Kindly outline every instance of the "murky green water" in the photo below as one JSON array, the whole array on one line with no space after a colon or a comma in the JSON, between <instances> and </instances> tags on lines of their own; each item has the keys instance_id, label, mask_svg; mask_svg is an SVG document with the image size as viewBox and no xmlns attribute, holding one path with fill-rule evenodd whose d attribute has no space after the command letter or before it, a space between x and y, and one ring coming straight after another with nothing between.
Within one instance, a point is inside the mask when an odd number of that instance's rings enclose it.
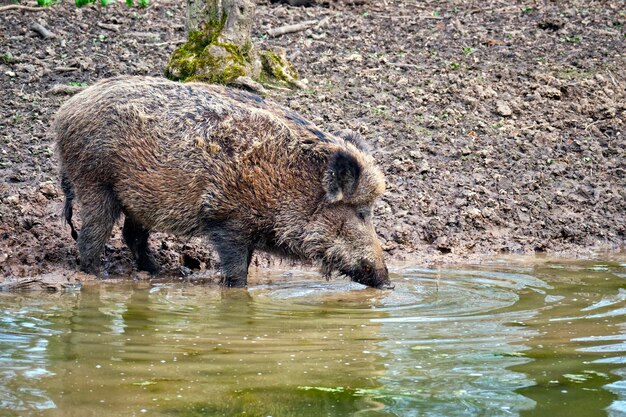
<instances>
[{"instance_id":1,"label":"murky green water","mask_svg":"<svg viewBox=\"0 0 626 417\"><path fill-rule=\"evenodd\" d=\"M0 415L50 416L384 416L626 416L626 262L537 262L524 264L501 261L482 266L439 270L412 268L396 269L393 279L397 284L395 292L381 292L341 281L326 282L303 274L276 278L272 285L251 287L248 291L176 285L91 284L77 293L55 294L28 293L0 295Z\"/></svg>"}]
</instances>

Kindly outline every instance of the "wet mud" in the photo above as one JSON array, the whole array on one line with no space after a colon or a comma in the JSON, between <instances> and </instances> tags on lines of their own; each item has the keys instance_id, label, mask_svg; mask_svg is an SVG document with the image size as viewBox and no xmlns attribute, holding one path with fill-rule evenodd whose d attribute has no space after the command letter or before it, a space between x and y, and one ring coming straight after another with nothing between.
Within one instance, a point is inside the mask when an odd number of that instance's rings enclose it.
<instances>
[{"instance_id":1,"label":"wet mud","mask_svg":"<svg viewBox=\"0 0 626 417\"><path fill-rule=\"evenodd\" d=\"M377 226L390 262L410 261L415 264L450 263L503 254L549 253L588 256L594 249L618 249L626 240L626 68L624 64L626 10L619 1L503 3L492 1L417 2L399 1L334 2L306 8L260 2L253 35L260 49L284 48L308 87L299 91L270 90L269 97L295 110L325 129L352 128L370 140L387 178L388 191L376 208ZM77 249L61 216L62 202L53 143L47 132L52 116L67 96L49 91L56 86L76 87L121 74L161 75L170 53L184 37L185 4L180 2L155 2L145 10L117 4L108 7L90 6L79 9L67 2L40 12L0 12L0 275L8 281L55 271L66 279L77 270ZM186 277L214 271L219 261L204 241L156 234L151 241L166 276ZM131 255L122 243L118 227L105 252L105 267L111 276L145 277L133 270ZM323 22L306 31L269 39L264 33L271 27L313 19ZM38 22L55 35L47 40L30 27ZM281 263L262 255L253 264L263 267Z\"/></svg>"}]
</instances>

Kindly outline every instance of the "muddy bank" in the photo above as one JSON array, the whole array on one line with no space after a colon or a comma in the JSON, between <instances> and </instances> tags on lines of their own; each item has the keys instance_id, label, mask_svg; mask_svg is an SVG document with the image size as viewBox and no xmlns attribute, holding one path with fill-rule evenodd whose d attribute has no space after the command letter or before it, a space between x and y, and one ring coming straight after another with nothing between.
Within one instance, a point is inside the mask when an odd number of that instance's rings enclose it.
<instances>
[{"instance_id":1,"label":"muddy bank","mask_svg":"<svg viewBox=\"0 0 626 417\"><path fill-rule=\"evenodd\" d=\"M298 111L326 129L346 127L360 131L373 144L388 181L388 192L376 209L379 231L391 261L411 259L421 263L449 262L504 253L586 253L593 248L617 248L626 241L626 69L624 62L626 13L621 1L520 3L507 6L492 0L485 2L436 2L374 1L303 8L261 3L253 32L260 48L284 47L309 87L299 92L271 91L269 97ZM60 4L41 12L0 12L0 276L22 277L54 270L75 270L77 250L60 216L62 203L52 142L46 133L51 117L67 96L48 93L54 85L89 85L99 79L122 74L161 75L168 56L184 36L184 3L156 2L147 9L130 9L123 5L76 9L70 4ZM188 275L191 271L212 269L217 261L210 249L197 239L187 241L157 234L151 239L166 274ZM131 259L117 230L106 251L105 265L111 274L133 274ZM264 34L269 28L310 19L326 20L323 26L269 40ZM46 39L30 28L37 21L56 36ZM262 255L255 262L262 266L273 263Z\"/></svg>"}]
</instances>

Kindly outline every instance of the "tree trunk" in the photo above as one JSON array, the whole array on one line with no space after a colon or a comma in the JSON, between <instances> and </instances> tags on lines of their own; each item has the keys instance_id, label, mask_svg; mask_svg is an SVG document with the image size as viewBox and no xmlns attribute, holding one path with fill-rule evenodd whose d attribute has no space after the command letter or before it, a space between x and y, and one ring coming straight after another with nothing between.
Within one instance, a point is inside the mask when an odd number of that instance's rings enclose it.
<instances>
[{"instance_id":1,"label":"tree trunk","mask_svg":"<svg viewBox=\"0 0 626 417\"><path fill-rule=\"evenodd\" d=\"M187 0L187 23L186 28L188 33L193 32L202 31L206 22L215 21L219 21L225 17L224 25L220 36L223 42L233 43L242 46L250 43L250 37L252 22L256 8L256 3L252 0Z\"/></svg>"},{"instance_id":2,"label":"tree trunk","mask_svg":"<svg viewBox=\"0 0 626 417\"><path fill-rule=\"evenodd\" d=\"M283 84L299 86L297 73L293 67L286 59L283 53L268 51L257 53L251 40L251 29L256 7L254 0L187 0L187 25L188 41L174 51L166 67L165 74L168 78L183 81L203 81L214 83L243 85L248 88L256 83L252 79L268 84Z\"/></svg>"}]
</instances>

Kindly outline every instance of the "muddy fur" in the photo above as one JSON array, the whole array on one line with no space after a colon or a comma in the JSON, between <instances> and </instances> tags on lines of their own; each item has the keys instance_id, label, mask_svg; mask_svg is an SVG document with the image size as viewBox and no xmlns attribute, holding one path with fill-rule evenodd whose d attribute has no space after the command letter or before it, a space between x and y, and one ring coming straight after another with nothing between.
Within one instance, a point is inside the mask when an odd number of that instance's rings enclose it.
<instances>
[{"instance_id":1,"label":"muddy fur","mask_svg":"<svg viewBox=\"0 0 626 417\"><path fill-rule=\"evenodd\" d=\"M183 236L207 236L220 256L224 285L244 286L253 251L258 250L299 259L318 261L325 275L337 270L364 284L377 287L390 285L384 259L371 219L372 203L385 191L384 179L361 138L345 131L334 134L325 133L296 113L247 92L196 83L182 84L150 77L120 77L102 81L68 100L57 113L53 126L58 148L63 189L66 195L65 216L74 234L72 219L72 199L80 200L82 225L77 237L82 269L92 273L100 272L100 257L117 218L124 213L123 238L136 259L138 268L155 274L159 270L147 244L150 231L161 231Z\"/></svg>"}]
</instances>

